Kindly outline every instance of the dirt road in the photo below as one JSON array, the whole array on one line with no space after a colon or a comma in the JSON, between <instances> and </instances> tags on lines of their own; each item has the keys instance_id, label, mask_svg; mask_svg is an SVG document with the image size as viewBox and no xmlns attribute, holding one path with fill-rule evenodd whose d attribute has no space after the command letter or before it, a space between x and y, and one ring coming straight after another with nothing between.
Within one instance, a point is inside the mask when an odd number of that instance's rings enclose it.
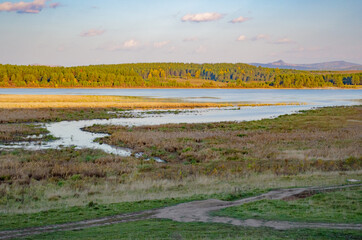
<instances>
[{"instance_id":1,"label":"dirt road","mask_svg":"<svg viewBox=\"0 0 362 240\"><path fill-rule=\"evenodd\" d=\"M194 201L163 208L133 213L116 215L97 219L87 220L62 224L52 225L22 229L5 231L0 231L0 239L7 239L23 237L44 233L59 231L63 231L78 230L86 228L109 225L118 223L135 221L149 219L168 219L180 222L209 222L230 224L238 226L253 227L269 227L280 230L284 230L294 228L316 228L339 229L345 229L362 230L362 224L317 223L301 222L277 221L271 221L251 219L243 220L233 218L225 217L210 216L210 212L233 206L236 206L251 202L258 201L264 199L282 199L286 200L290 199L305 198L320 192L339 190L339 189L362 186L362 184L318 188L314 187L308 188L299 188L274 190L258 196L246 198L234 201L224 201L216 199L211 199L199 201Z\"/></svg>"}]
</instances>

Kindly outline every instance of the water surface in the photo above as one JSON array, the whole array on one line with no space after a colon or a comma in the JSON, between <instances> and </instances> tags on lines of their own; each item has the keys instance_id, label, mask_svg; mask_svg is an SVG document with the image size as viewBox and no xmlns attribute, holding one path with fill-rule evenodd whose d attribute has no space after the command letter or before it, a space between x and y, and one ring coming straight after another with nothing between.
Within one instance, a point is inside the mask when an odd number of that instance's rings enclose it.
<instances>
[{"instance_id":1,"label":"water surface","mask_svg":"<svg viewBox=\"0 0 362 240\"><path fill-rule=\"evenodd\" d=\"M159 98L172 98L181 99L186 101L209 102L266 102L270 103L283 102L304 102L314 104L336 105L347 104L349 100L362 99L362 90L358 89L82 89L73 89L69 88L65 89L58 88L54 89L36 88L1 88L0 94L39 94L50 95L54 94L59 95L102 95L125 96L133 96Z\"/></svg>"},{"instance_id":2,"label":"water surface","mask_svg":"<svg viewBox=\"0 0 362 240\"><path fill-rule=\"evenodd\" d=\"M0 89L0 94L50 94L83 95L102 95L135 96L159 98L174 98L186 101L221 102L259 102L263 103L292 102L306 103L306 105L280 106L242 107L238 108L232 107L226 108L200 109L189 111L182 111L178 114L142 114L142 111L132 111L135 113L141 114L143 118L123 118L104 120L95 120L65 121L45 124L44 127L48 129L51 135L60 139L55 141L42 143L36 142L27 143L21 142L0 147L1 148L43 149L67 147L72 146L76 148L89 148L100 149L106 152L123 156L129 156L132 152L130 149L118 148L104 144L100 144L94 141L95 139L107 136L106 134L102 134L86 132L81 130L82 128L96 124L106 124L128 126L153 125L173 123L198 123L232 121L244 121L257 120L276 117L284 114L288 114L317 107L351 105L359 104L359 101L362 97L362 90L313 90L243 89L30 89Z\"/></svg>"}]
</instances>

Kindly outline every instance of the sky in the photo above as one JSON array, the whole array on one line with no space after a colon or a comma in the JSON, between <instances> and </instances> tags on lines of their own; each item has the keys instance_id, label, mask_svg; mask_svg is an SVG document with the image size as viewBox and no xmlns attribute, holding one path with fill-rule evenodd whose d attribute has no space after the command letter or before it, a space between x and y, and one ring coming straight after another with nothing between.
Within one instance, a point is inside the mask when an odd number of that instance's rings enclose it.
<instances>
[{"instance_id":1,"label":"sky","mask_svg":"<svg viewBox=\"0 0 362 240\"><path fill-rule=\"evenodd\" d=\"M20 0L0 1L0 64L19 64L23 65L34 64L71 66L78 65L130 63L139 62L192 62L196 63L235 62L247 63L256 62L266 63L282 59L289 63L310 63L342 60L362 64L362 0L356 0L144 0Z\"/></svg>"}]
</instances>

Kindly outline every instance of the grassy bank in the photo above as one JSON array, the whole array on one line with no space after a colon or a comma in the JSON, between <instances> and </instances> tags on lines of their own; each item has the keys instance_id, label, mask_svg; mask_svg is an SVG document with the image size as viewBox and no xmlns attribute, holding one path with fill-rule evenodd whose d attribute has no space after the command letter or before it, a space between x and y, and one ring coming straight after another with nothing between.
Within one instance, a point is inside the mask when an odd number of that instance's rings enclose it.
<instances>
[{"instance_id":1,"label":"grassy bank","mask_svg":"<svg viewBox=\"0 0 362 240\"><path fill-rule=\"evenodd\" d=\"M361 120L362 107L348 107L324 108L265 120L237 123L233 122L196 124L170 124L158 126L129 127L111 126L94 126L87 129L89 131L111 133L110 137L100 140L114 145L134 148L136 152L141 151L145 153L142 158L114 156L97 150L67 148L58 150L26 151L22 150L2 151L0 155L0 229L10 229L86 219L161 207L187 201L212 198L231 200L261 193L273 188L337 185L348 183L348 179L361 179ZM90 238L107 230L107 235L101 235L110 238L118 237L116 230L122 229L123 236L130 238L145 238L141 233L133 233L128 225L137 226L144 231L153 231L151 237L173 238L174 236L158 228L176 229L171 233L187 238L192 234L191 227L195 228L195 238L226 238L235 239L245 236L243 232L250 233L252 237L281 239L284 235L269 229L254 229L235 227L220 224L176 223L170 221L149 220L84 230L77 232L56 233L38 236L44 238L53 238L63 236L71 238ZM324 197L316 197L289 202L270 202L265 200L254 204L249 212L242 210L234 209L235 217L254 216L269 219L291 219L297 221L319 208L313 220L321 221L327 217L337 219L340 215L334 213L345 211L342 215L354 222L358 217L351 215L351 211L360 212L347 203L351 200L359 202L360 190L352 192L329 193ZM0 124L3 142L17 134L19 138L24 138L29 134L43 134L42 130L30 124ZM286 231L291 239L300 236L325 239L330 237L341 238L359 236L353 231L311 230L302 233L300 230ZM145 160L150 156L156 156L165 159L168 163L160 163ZM332 205L345 200L345 204L331 211ZM290 216L296 212L287 210L293 207L300 210L300 215ZM216 231L207 231L206 226L210 228ZM270 213L263 212L266 208ZM321 206L324 201L325 207Z\"/></svg>"},{"instance_id":2,"label":"grassy bank","mask_svg":"<svg viewBox=\"0 0 362 240\"><path fill-rule=\"evenodd\" d=\"M0 184L2 212L22 212L37 211L62 206L84 205L91 201L98 201L108 203L119 201L131 201L164 198L169 195L175 197L187 197L196 194L213 194L225 191L229 193L236 189L259 188L268 181L264 188L297 186L328 185L345 183L347 178L358 178L362 166L360 145L361 119L362 107L349 107L327 108L307 111L298 114L281 116L275 119L236 123L176 124L136 127L131 128L118 126L92 126L87 131L106 132L112 136L99 140L116 146L129 147L145 154L140 158L115 156L96 150L66 148L59 150L26 151L20 150L2 151L0 155ZM27 134L40 134L43 130L31 125L8 124L14 128L2 124L1 131L2 142L19 138L26 138ZM168 163L159 163L145 160L150 156L160 157Z\"/></svg>"},{"instance_id":3,"label":"grassy bank","mask_svg":"<svg viewBox=\"0 0 362 240\"><path fill-rule=\"evenodd\" d=\"M111 108L134 109L160 109L181 108L220 107L231 106L230 104L222 103L185 102L179 100L169 99L160 99L137 97L111 96L104 96L60 95L0 95L0 108L5 109L12 109L16 108L20 109L55 108Z\"/></svg>"},{"instance_id":4,"label":"grassy bank","mask_svg":"<svg viewBox=\"0 0 362 240\"><path fill-rule=\"evenodd\" d=\"M50 135L46 135L50 132L49 131L42 127L38 125L30 124L1 124L0 122L0 143L4 144L5 143L17 141L44 141L48 140L53 139Z\"/></svg>"},{"instance_id":5,"label":"grassy bank","mask_svg":"<svg viewBox=\"0 0 362 240\"><path fill-rule=\"evenodd\" d=\"M357 187L353 189L345 189L333 192L320 193L310 197L299 199L290 199L289 201L281 200L263 200L221 210L213 213L213 215L222 216L228 216L241 219L253 219L274 220L291 221L314 222L356 223L362 223L362 199L362 187Z\"/></svg>"},{"instance_id":6,"label":"grassy bank","mask_svg":"<svg viewBox=\"0 0 362 240\"><path fill-rule=\"evenodd\" d=\"M362 107L335 107L306 111L298 114L286 115L273 119L237 123L233 122L197 124L169 124L157 126L124 127L120 126L101 126L97 125L87 128L89 131L104 132L112 135L101 140L112 145L131 148L138 152L145 152L145 158L150 156L159 157L165 160L169 163L166 170L149 166L150 176L158 176L174 178L197 174L219 176L241 175L251 172L269 172L279 175L288 175L317 170L322 171L332 171L360 169L362 165L360 146L362 142L360 136L362 111Z\"/></svg>"},{"instance_id":7,"label":"grassy bank","mask_svg":"<svg viewBox=\"0 0 362 240\"><path fill-rule=\"evenodd\" d=\"M0 108L0 121L5 127L5 124L22 123L33 123L56 122L70 120L97 119L107 119L121 117L129 118L134 116L123 109L115 108L40 108L11 108L13 109ZM1 126L0 130L4 128Z\"/></svg>"}]
</instances>

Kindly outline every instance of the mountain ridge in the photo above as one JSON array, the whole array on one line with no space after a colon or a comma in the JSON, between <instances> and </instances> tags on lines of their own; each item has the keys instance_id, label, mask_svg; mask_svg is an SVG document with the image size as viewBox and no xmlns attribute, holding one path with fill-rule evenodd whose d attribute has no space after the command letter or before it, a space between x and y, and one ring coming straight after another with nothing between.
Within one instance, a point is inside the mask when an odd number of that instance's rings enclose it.
<instances>
[{"instance_id":1,"label":"mountain ridge","mask_svg":"<svg viewBox=\"0 0 362 240\"><path fill-rule=\"evenodd\" d=\"M333 61L317 63L307 64L294 64L288 63L282 60L279 60L274 62L268 63L249 63L250 65L271 68L296 69L294 70L332 70L336 71L347 70L362 70L362 65L360 64L353 63L344 61Z\"/></svg>"}]
</instances>

